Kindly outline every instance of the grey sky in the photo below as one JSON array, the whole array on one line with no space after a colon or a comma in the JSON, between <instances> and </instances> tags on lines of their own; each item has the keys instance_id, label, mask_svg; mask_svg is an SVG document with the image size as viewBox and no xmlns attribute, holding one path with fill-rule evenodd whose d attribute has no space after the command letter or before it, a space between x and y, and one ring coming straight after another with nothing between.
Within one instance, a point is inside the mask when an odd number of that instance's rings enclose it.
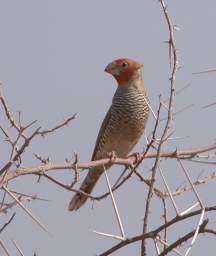
<instances>
[{"instance_id":1,"label":"grey sky","mask_svg":"<svg viewBox=\"0 0 216 256\"><path fill-rule=\"evenodd\" d=\"M25 0L15 1L1 1L0 18L1 45L0 50L0 79L3 84L3 91L8 100L13 111L22 111L22 120L28 122L37 119L39 124L48 129L68 116L78 112L77 119L69 126L44 139L37 139L25 155L25 165L37 164L31 153L36 152L44 156L50 156L52 161L62 161L72 156L74 151L78 152L81 160L86 162L90 159L99 127L110 104L116 85L112 77L103 72L105 66L112 60L119 57L128 57L144 62L144 79L153 109L157 107L159 94L166 98L169 92L169 79L168 46L164 43L168 38L167 26L158 1L145 1L139 0L129 1L121 0L65 1L48 0L29 1ZM37 201L28 206L48 227L53 236L51 238L43 232L19 209L15 220L4 233L3 239L11 250L12 255L17 255L9 239L14 238L20 245L26 255L33 255L34 250L39 255L95 255L117 242L110 239L97 236L91 231L95 230L114 233L118 232L110 199L94 203L94 210L90 201L77 213L67 213L67 206L72 195L43 179L38 185L36 177L25 177L11 183L11 187L26 193L35 193L53 201L46 203ZM169 144L167 148L174 149L177 145L191 147L215 142L214 107L204 110L200 107L215 101L216 89L215 85L216 73L195 76L191 73L216 67L215 50L216 41L215 30L215 16L216 2L212 0L200 1L192 0L190 1L167 1L173 22L180 27L180 31L176 32L176 41L182 67L178 73L177 84L178 89L190 84L189 88L176 98L176 111L190 104L195 106L176 117L174 125L176 136L189 137ZM146 189L135 177L116 193L116 197L128 237L141 233ZM132 244L114 255L139 255L139 245ZM170 182L174 186L185 182L174 178L179 176L171 170L176 164L165 164L167 173L172 172ZM161 222L161 212L157 211L157 201L152 210L152 227ZM208 239L204 238L194 247L192 255L203 255L204 251L203 246ZM56 175L69 184L71 178L68 171L58 171ZM103 191L107 190L103 177L94 192L99 195ZM206 193L216 192L211 182L207 191L202 189L204 200L211 202ZM7 157L6 144L1 142L0 150L4 152L0 163L3 164ZM142 172L149 175L150 161L143 164ZM205 167L192 166L195 178ZM146 132L150 132L155 122L151 117ZM144 137L136 148L140 152L144 144ZM109 172L111 180L118 175L113 172ZM0 223L4 223L8 216L2 218ZM209 238L209 244L213 247L213 243ZM0 116L0 122L6 122ZM118 173L118 168L112 168ZM179 230L186 228L180 226Z\"/></svg>"}]
</instances>

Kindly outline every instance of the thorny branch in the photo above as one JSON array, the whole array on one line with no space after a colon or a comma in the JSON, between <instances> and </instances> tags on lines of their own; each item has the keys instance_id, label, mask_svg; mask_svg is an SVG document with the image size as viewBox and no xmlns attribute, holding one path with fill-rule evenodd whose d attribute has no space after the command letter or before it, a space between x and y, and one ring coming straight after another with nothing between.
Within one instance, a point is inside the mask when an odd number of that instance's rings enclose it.
<instances>
[{"instance_id":1,"label":"thorny branch","mask_svg":"<svg viewBox=\"0 0 216 256\"><path fill-rule=\"evenodd\" d=\"M13 128L18 132L17 136L13 141L9 134L6 130L2 125L0 125L0 129L12 147L10 155L9 160L0 170L0 174L1 176L4 172L9 170L9 168L19 160L19 162L18 166L20 166L21 162L21 157L25 150L29 145L35 136L44 136L48 134L52 133L61 128L69 124L76 116L76 114L68 118L64 121L61 123L50 129L44 130L41 131L41 128L36 128L32 134L29 137L24 133L37 122L36 120L27 125L23 126L21 122L21 112L19 112L18 121L19 122L16 121L11 112L8 105L6 100L3 95L0 87L0 102L3 108L6 118L10 124L12 129ZM21 143L21 145L19 149L18 146L20 143ZM21 140L22 138L24 141L23 143Z\"/></svg>"},{"instance_id":2,"label":"thorny branch","mask_svg":"<svg viewBox=\"0 0 216 256\"><path fill-rule=\"evenodd\" d=\"M20 168L22 162L21 158L26 150L32 142L36 136L44 136L57 130L62 128L71 122L75 118L76 114L68 118L61 123L50 129L45 130L41 130L41 128L35 128L33 132L29 136L27 135L28 131L36 122L35 120L27 125L22 125L21 120L21 112L19 112L18 117L18 122L14 117L9 109L9 105L4 97L0 87L0 105L2 106L5 117L8 122L15 133L15 138L13 139L10 135L8 131L0 124L0 130L5 137L7 142L11 145L11 150L10 154L9 159L0 169L0 188L3 194L0 211L2 213L7 213L7 210L17 205L21 207L42 229L48 232L45 226L26 208L22 202L27 201L31 199L35 199L38 197L32 197L21 194L18 198L13 194L20 194L15 191L11 192L8 188L9 181L6 177L8 173L14 173L9 170L13 167ZM2 232L6 226L10 224L15 215L14 213L9 221L2 227L0 231ZM15 201L12 202L5 202L6 193ZM4 244L1 244L3 249ZM6 246L5 248L5 254L6 252Z\"/></svg>"},{"instance_id":3,"label":"thorny branch","mask_svg":"<svg viewBox=\"0 0 216 256\"><path fill-rule=\"evenodd\" d=\"M167 214L168 214L167 210L167 206L166 199L164 198L162 198L163 210L163 214L164 224L167 224L168 220L168 218ZM164 236L163 241L167 242L167 234L168 232L166 227L164 230ZM165 243L164 245L164 250L165 250L167 246L166 245Z\"/></svg>"},{"instance_id":4,"label":"thorny branch","mask_svg":"<svg viewBox=\"0 0 216 256\"><path fill-rule=\"evenodd\" d=\"M59 129L60 129L65 126L69 124L72 120L76 118L77 114L77 113L72 116L68 118L64 121L61 123L50 129L44 130L38 132L38 135L44 136L50 133L52 133Z\"/></svg>"},{"instance_id":5,"label":"thorny branch","mask_svg":"<svg viewBox=\"0 0 216 256\"><path fill-rule=\"evenodd\" d=\"M14 170L9 170L5 176L4 181L0 179L0 184L20 176L32 174L38 175L42 175L48 171L56 170L75 169L79 169L83 170L92 168L97 166L101 166L105 165L110 162L114 165L121 165L130 167L131 166L133 167L137 157L132 156L128 158L120 158L116 157L115 159L106 158L104 159L87 162L76 162L78 163L71 162L55 163L49 162L45 164L39 165L38 166L20 167ZM198 154L207 152L216 149L216 144L212 144L210 145L196 148L188 149L176 150L168 152L165 151L160 153L160 157L167 158L175 158L182 159L195 158ZM155 158L158 153L150 152L145 155L144 160L150 158ZM141 156L145 154L146 153L142 153Z\"/></svg>"},{"instance_id":6,"label":"thorny branch","mask_svg":"<svg viewBox=\"0 0 216 256\"><path fill-rule=\"evenodd\" d=\"M159 0L169 31L169 59L171 71L170 84L170 91L169 98L163 101L160 95L159 105L154 128L148 141L145 151L140 154L140 159L137 163L136 157L132 155L127 158L109 157L95 161L85 162L80 162L77 154L74 161L67 161L59 163L52 162L48 159L44 159L36 154L36 158L41 161L41 165L31 166L24 166L21 159L24 153L32 142L38 136L45 136L54 132L68 125L76 116L76 114L67 118L61 123L49 129L36 128L29 136L29 128L35 126L36 120L26 125L21 124L21 112L19 112L18 121L14 117L4 96L0 87L0 103L5 117L12 129L16 131L16 137L12 138L7 130L0 124L0 131L9 143L11 147L9 159L0 169L0 190L5 191L1 204L0 213L7 213L7 210L17 205L23 208L39 226L45 229L39 221L30 212L23 204L24 201L29 200L27 195L21 195L17 198L14 194L20 194L15 191L8 190L8 185L10 181L25 175L34 175L45 178L66 190L83 194L93 200L100 200L111 194L108 192L99 196L93 196L82 191L74 188L74 186L78 181L79 171L109 164L124 166L128 173L124 178L122 174L113 187L111 191L115 191L120 187L134 175L138 177L140 181L146 184L148 189L147 201L145 206L143 230L142 234L135 236L131 238L127 238L100 255L101 256L109 255L119 249L137 241L141 241L141 256L147 255L146 248L146 240L150 238L154 240L162 235L159 233L163 231L164 237L163 241L167 242L168 228L173 225L184 220L200 214L201 210L194 211L181 216L177 216L169 221L166 199L169 195L155 186L155 182L158 166L162 158L167 160L172 159L178 159L192 161L197 163L212 164L216 162L209 162L210 158L216 157L215 151L211 156L206 157L203 153L216 150L216 143L204 146L187 149L175 149L171 151L166 151L162 148L168 140L172 133L171 129L174 113L173 111L174 97L178 92L175 87L176 75L179 67L176 47L174 37L175 26L171 22L164 0ZM164 208L164 223L151 231L148 231L150 210L153 193L162 200ZM71 184L65 184L61 181L51 176L50 172L54 170L62 171L65 170L72 170L73 175L73 180ZM157 255L165 255L189 239L194 236L195 229L177 240L170 245L164 245L164 251ZM154 159L154 163L151 169L151 178L146 178L138 169L139 165L149 159ZM215 172L203 177L199 177L193 184L194 186L206 183L216 177ZM206 228L208 220L206 220L200 226L199 233L208 233L216 235L216 231ZM181 195L185 192L191 190L191 186L184 186L176 189L171 195L175 196ZM161 138L156 139L156 135L158 127L162 120L166 122L163 128ZM9 220L0 228L0 234L10 224L16 214L14 213ZM167 110L167 115L165 119L160 119L160 112L162 106ZM14 200L12 203L5 202L5 194L8 193ZM206 212L216 211L216 206L211 207L206 207ZM4 248L6 254L10 255L1 240L0 245ZM34 199L31 195L29 198Z\"/></svg>"},{"instance_id":7,"label":"thorny branch","mask_svg":"<svg viewBox=\"0 0 216 256\"><path fill-rule=\"evenodd\" d=\"M143 233L139 235L128 238L126 240L119 243L109 249L103 253L98 255L99 256L106 256L110 255L120 249L130 244L143 240L151 239L155 239L160 232L169 227L182 221L192 217L196 216L200 214L202 210L198 210L189 213L182 216L177 216L172 219L164 224L163 224L155 229L146 233ZM211 206L213 207L208 207L206 208L206 212L216 211L216 206ZM192 236L191 234L191 236L187 238L187 240L191 238ZM215 231L210 232L213 234Z\"/></svg>"},{"instance_id":8,"label":"thorny branch","mask_svg":"<svg viewBox=\"0 0 216 256\"><path fill-rule=\"evenodd\" d=\"M2 94L2 92L0 89L0 100L2 104L6 117L11 125L11 127L13 127L20 133L22 129L22 127L19 127L19 126L12 115L10 109L9 111L9 107L6 101L6 100ZM22 134L22 135L25 139L25 135Z\"/></svg>"},{"instance_id":9,"label":"thorny branch","mask_svg":"<svg viewBox=\"0 0 216 256\"><path fill-rule=\"evenodd\" d=\"M79 169L83 170L91 168L97 166L103 165L110 162L112 159L108 158L99 160L88 162L75 162L53 163L48 161L44 164L36 166L28 167L20 167L14 170L8 170L6 174L2 177L0 177L0 187L10 181L18 177L25 175L33 175L42 176L46 178L65 189L74 192L78 192L85 195L94 200L100 200L104 198L109 195L109 191L103 195L99 196L93 196L84 192L80 190L75 189L70 185L64 184L46 173L55 170L65 170L72 169L75 173ZM191 149L186 149L178 151L168 152L162 152L161 156L174 158L178 157L184 159L188 157L194 157L201 152L206 152L215 148L216 148L215 144L207 146ZM151 180L143 177L137 169L135 170L132 169L126 177L122 181L112 188L114 191L124 184L124 182L130 178L133 173L139 177L139 179L147 185L150 186ZM131 158L126 159L116 158L112 160L112 164L131 166L133 166L135 160L134 156L129 157ZM212 179L216 177L213 173L205 177L199 177L197 181L193 185L198 185L203 184ZM183 194L182 193L191 190L190 186L182 187L173 192L174 196ZM155 194L160 197L166 197L168 196L167 192L163 192L156 188L154 188ZM148 152L143 160L156 156L156 153Z\"/></svg>"},{"instance_id":10,"label":"thorny branch","mask_svg":"<svg viewBox=\"0 0 216 256\"><path fill-rule=\"evenodd\" d=\"M160 256L164 256L166 255L174 249L179 246L183 243L187 241L194 236L196 230L194 230L192 231L180 238L172 244L166 248L163 252L158 255ZM198 232L201 233L211 233L208 231L210 230L206 228L207 224L208 224L208 220L206 220L208 219L204 220L200 227ZM216 234L216 232L212 230L212 232L210 232Z\"/></svg>"},{"instance_id":11,"label":"thorny branch","mask_svg":"<svg viewBox=\"0 0 216 256\"><path fill-rule=\"evenodd\" d=\"M62 170L69 169L74 171L75 177L78 170L83 170L110 163L114 165L122 165L130 169L129 173L122 181L117 184L111 189L114 191L120 187L127 180L134 174L151 189L151 195L153 192L158 196L164 198L168 196L166 192L162 192L153 186L154 176L151 177L151 179L147 179L139 172L137 168L140 163L149 159L155 158L157 162L152 169L152 174L156 172L158 162L160 158L169 159L169 158L187 160L195 160L205 157L204 153L211 151L216 149L216 144L206 145L206 146L188 149L176 149L173 151L163 151L162 146L166 141L169 128L170 128L169 123L166 124L164 134L158 145L157 152L151 151L150 150L152 144L155 140L155 136L158 124L160 109L159 107L155 128L152 134L152 138L146 149L141 155L141 160L136 164L136 159L133 155L127 158L112 158L108 157L100 160L87 162L79 162L77 156L74 162L53 163L49 161L49 159L44 160L36 154L37 158L43 163L41 165L25 167L20 165L14 169L12 168L17 160L21 157L32 141L37 135L44 135L55 131L66 125L75 118L75 114L73 117L69 118L61 124L51 129L42 131L38 128L28 137L26 134L24 139L22 136L27 129L35 123L35 121L26 126L23 126L18 122L20 126L16 125L19 129L17 138L13 142L8 133L2 126L0 128L4 135L11 141L12 149L10 160L1 168L0 173L2 174L0 177L0 187L2 188L10 181L18 177L25 175L32 175L42 176L59 186L70 191L82 193L94 200L99 200L110 194L108 193L97 197L87 194L82 191L75 189L71 185L67 185L47 174L47 172L54 170ZM195 185L202 184L216 177L216 175L211 174L209 176L200 178L193 184ZM172 195L179 195L191 189L190 187L184 187L176 190ZM17 202L9 204L3 203L5 207L0 210L6 213L6 209L12 207L17 204ZM21 136L24 140L23 144L18 148L16 145ZM168 226L174 224L166 220L164 228L165 231ZM141 235L139 240L144 241L147 237ZM130 238L125 240L130 244ZM11 115L9 121L13 120ZM146 234L150 234L150 232L145 232ZM216 156L215 152L212 157ZM125 244L121 246L125 246L127 243Z\"/></svg>"},{"instance_id":12,"label":"thorny branch","mask_svg":"<svg viewBox=\"0 0 216 256\"><path fill-rule=\"evenodd\" d=\"M168 103L168 105L167 120L157 149L157 153L154 164L152 168L151 183L149 187L146 203L144 216L143 233L146 233L148 229L148 220L150 209L151 199L153 194L155 181L156 173L160 160L162 148L167 140L170 129L172 124L173 116L173 109L175 90L176 86L175 84L176 78L176 74L179 66L178 61L178 59L176 47L174 36L174 29L167 11L167 9L163 0L160 0L161 5L165 18L167 22L169 33L170 65L171 65L173 59L173 63L170 81L170 95ZM145 240L142 240L141 249L141 255L143 256L147 255L146 248L146 244Z\"/></svg>"}]
</instances>

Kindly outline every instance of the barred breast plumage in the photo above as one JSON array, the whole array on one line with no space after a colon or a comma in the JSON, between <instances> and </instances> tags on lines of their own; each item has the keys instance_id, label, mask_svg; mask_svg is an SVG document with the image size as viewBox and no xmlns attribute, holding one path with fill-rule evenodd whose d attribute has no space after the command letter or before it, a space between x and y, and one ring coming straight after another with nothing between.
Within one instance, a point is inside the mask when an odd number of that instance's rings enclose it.
<instances>
[{"instance_id":1,"label":"barred breast plumage","mask_svg":"<svg viewBox=\"0 0 216 256\"><path fill-rule=\"evenodd\" d=\"M148 98L143 83L142 74L139 68L130 78L125 81L123 85L119 85L113 98L112 104L101 126L96 142L95 148L92 156L92 160L96 160L107 157L107 153L113 151L120 157L126 157L128 154L136 144L143 133L148 118L149 112ZM87 193L91 193L97 181L103 172L103 167L97 167L90 170L83 182L80 188L83 191ZM69 210L77 210L84 204L87 199L88 198L84 195L77 193L70 202ZM106 166L107 170L110 166Z\"/></svg>"},{"instance_id":2,"label":"barred breast plumage","mask_svg":"<svg viewBox=\"0 0 216 256\"><path fill-rule=\"evenodd\" d=\"M102 130L99 134L96 144L92 159L99 159L107 156L107 152L115 151L116 155L120 157L124 157L130 152L133 147L137 142L142 134L144 130L148 116L149 110L148 103L147 105L148 100L144 90L140 92L135 88L130 87L125 90L118 88L114 96L112 105L109 110L105 119L105 124Z\"/></svg>"}]
</instances>

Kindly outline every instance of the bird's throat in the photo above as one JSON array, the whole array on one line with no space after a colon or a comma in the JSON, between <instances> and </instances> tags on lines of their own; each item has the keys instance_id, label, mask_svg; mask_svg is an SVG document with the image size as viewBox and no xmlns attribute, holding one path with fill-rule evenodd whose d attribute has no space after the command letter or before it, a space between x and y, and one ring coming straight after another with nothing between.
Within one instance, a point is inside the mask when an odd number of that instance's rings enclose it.
<instances>
[{"instance_id":1,"label":"bird's throat","mask_svg":"<svg viewBox=\"0 0 216 256\"><path fill-rule=\"evenodd\" d=\"M118 74L120 75L114 75L114 76L117 81L119 86L122 87L126 86L132 82L133 81L139 80L143 77L142 76L140 72L140 70L135 70L137 71L132 70L128 70L123 73Z\"/></svg>"}]
</instances>

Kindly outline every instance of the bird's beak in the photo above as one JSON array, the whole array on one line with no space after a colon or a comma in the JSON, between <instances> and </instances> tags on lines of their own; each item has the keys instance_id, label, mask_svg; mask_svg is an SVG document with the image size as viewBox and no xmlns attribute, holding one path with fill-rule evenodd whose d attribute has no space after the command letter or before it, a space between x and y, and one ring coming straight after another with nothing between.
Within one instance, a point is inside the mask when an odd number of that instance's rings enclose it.
<instances>
[{"instance_id":1,"label":"bird's beak","mask_svg":"<svg viewBox=\"0 0 216 256\"><path fill-rule=\"evenodd\" d=\"M106 69L105 67L104 72L108 72L106 73L110 72L108 70L108 66L106 66Z\"/></svg>"},{"instance_id":2,"label":"bird's beak","mask_svg":"<svg viewBox=\"0 0 216 256\"><path fill-rule=\"evenodd\" d=\"M112 74L112 72L115 67L114 63L109 63L106 67L104 71L105 72Z\"/></svg>"}]
</instances>

